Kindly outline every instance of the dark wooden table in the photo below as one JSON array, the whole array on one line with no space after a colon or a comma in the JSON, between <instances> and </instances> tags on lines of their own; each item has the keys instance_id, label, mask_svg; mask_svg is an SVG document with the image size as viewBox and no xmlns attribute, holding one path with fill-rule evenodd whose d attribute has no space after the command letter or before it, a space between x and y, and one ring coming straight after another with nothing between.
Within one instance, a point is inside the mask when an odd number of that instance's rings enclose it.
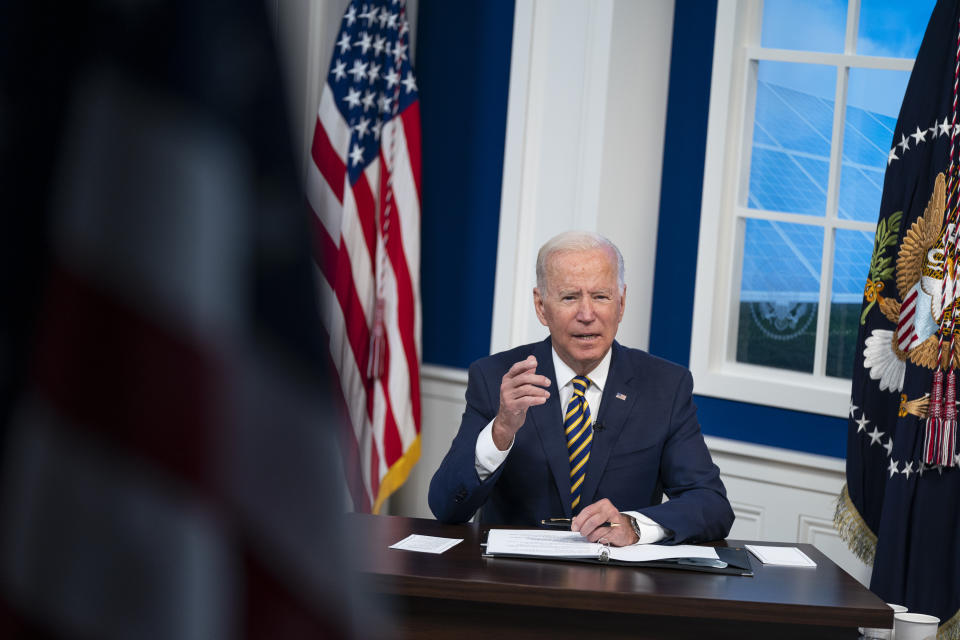
<instances>
[{"instance_id":1,"label":"dark wooden table","mask_svg":"<svg viewBox=\"0 0 960 640\"><path fill-rule=\"evenodd\" d=\"M890 608L810 544L797 545L818 564L816 568L765 567L751 555L755 575L751 578L666 569L622 567L559 561L483 558L480 551L487 529L474 525L446 525L430 520L349 513L348 525L368 533L368 552L358 566L369 588L383 596L391 611L399 638L480 638L490 640L509 638L721 638L826 639L858 637L857 626L892 627L894 614ZM439 555L387 549L411 533L463 539L459 545ZM746 541L719 543L740 546Z\"/></svg>"}]
</instances>

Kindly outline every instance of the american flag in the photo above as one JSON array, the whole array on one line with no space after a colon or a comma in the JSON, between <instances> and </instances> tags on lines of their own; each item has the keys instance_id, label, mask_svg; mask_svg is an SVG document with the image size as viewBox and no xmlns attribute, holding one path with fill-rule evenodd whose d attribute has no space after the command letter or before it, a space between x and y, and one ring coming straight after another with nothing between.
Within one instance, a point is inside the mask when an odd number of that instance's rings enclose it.
<instances>
[{"instance_id":1,"label":"american flag","mask_svg":"<svg viewBox=\"0 0 960 640\"><path fill-rule=\"evenodd\" d=\"M318 286L333 367L339 375L339 388L348 422L340 440L348 486L356 510L378 512L386 498L403 483L420 454L420 400L419 377L420 341L419 274L420 209L420 134L418 95L411 62L405 5L402 0L382 0L371 2L351 2L343 17L318 110L306 180L307 200L313 212L316 259L319 271Z\"/></svg>"},{"instance_id":2,"label":"american flag","mask_svg":"<svg viewBox=\"0 0 960 640\"><path fill-rule=\"evenodd\" d=\"M349 560L365 550L356 530L347 535L333 514L344 509L333 425L315 295L308 217L289 142L280 77L263 0L183 0L122 6L80 1L58 16L51 3L20 0L0 23L0 161L6 209L26 221L0 233L1 276L26 285L6 286L0 326L0 637L226 639L387 637L388 628L372 628L379 606L361 591Z\"/></svg>"}]
</instances>

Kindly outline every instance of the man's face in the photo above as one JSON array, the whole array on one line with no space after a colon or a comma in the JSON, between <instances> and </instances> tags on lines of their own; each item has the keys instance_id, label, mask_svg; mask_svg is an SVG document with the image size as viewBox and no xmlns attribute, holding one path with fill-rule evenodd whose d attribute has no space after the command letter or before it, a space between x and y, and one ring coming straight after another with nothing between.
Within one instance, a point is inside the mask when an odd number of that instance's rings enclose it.
<instances>
[{"instance_id":1,"label":"man's face","mask_svg":"<svg viewBox=\"0 0 960 640\"><path fill-rule=\"evenodd\" d=\"M581 251L562 251L552 254L546 265L546 291L534 290L535 308L540 322L549 328L553 346L562 360L579 375L587 374L600 362L612 344L624 311L625 290L619 290L615 255L605 249L593 249Z\"/></svg>"}]
</instances>

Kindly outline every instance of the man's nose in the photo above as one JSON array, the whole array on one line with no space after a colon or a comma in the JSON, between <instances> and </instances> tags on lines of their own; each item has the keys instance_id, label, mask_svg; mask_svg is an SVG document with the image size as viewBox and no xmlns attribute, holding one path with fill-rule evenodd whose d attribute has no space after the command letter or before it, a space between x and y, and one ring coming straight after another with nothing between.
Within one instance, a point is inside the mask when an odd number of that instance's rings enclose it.
<instances>
[{"instance_id":1,"label":"man's nose","mask_svg":"<svg viewBox=\"0 0 960 640\"><path fill-rule=\"evenodd\" d=\"M581 302L578 308L577 319L584 323L592 322L595 318L595 311L593 303L590 298L584 298Z\"/></svg>"}]
</instances>

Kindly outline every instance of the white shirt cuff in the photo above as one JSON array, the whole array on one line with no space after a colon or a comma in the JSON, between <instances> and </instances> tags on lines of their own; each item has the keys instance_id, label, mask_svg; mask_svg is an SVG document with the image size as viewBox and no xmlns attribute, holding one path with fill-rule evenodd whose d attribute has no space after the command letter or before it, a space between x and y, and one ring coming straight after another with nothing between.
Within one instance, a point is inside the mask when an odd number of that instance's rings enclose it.
<instances>
[{"instance_id":1,"label":"white shirt cuff","mask_svg":"<svg viewBox=\"0 0 960 640\"><path fill-rule=\"evenodd\" d=\"M496 471L506 458L513 446L513 440L507 450L502 451L497 448L492 437L493 420L491 420L481 432L478 436L475 451L475 468L478 476L481 482L485 480Z\"/></svg>"},{"instance_id":2,"label":"white shirt cuff","mask_svg":"<svg viewBox=\"0 0 960 640\"><path fill-rule=\"evenodd\" d=\"M632 511L623 511L624 514L636 518L640 529L640 538L636 544L651 544L661 541L667 537L667 530L650 518L638 512Z\"/></svg>"}]
</instances>

